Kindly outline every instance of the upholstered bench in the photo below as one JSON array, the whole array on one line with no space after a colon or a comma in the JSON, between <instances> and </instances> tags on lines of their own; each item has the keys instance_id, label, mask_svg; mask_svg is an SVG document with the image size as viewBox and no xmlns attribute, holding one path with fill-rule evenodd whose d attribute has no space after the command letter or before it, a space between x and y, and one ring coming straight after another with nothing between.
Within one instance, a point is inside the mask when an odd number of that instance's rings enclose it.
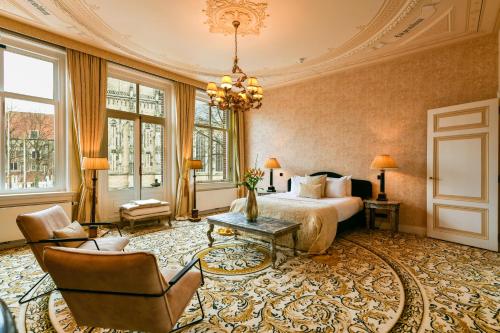
<instances>
[{"instance_id":1,"label":"upholstered bench","mask_svg":"<svg viewBox=\"0 0 500 333\"><path fill-rule=\"evenodd\" d=\"M129 222L133 231L135 226L135 222L142 221L150 221L157 220L160 225L162 219L167 219L169 226L171 226L171 214L170 207L168 202L151 199L146 200L138 200L125 204L120 207L120 218L121 222Z\"/></svg>"}]
</instances>

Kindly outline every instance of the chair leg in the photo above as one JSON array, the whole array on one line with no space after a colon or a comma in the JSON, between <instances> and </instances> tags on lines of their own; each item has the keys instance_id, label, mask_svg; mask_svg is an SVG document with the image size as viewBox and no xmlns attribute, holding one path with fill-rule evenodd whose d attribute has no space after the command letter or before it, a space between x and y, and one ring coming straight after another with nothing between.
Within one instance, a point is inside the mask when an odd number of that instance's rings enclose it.
<instances>
[{"instance_id":1,"label":"chair leg","mask_svg":"<svg viewBox=\"0 0 500 333\"><path fill-rule=\"evenodd\" d=\"M46 295L50 293L55 290L57 290L55 288L38 295L35 296L28 299L25 299L32 291L35 288L48 276L48 273L45 273L26 293L19 299L19 303L22 304L24 304L41 297Z\"/></svg>"},{"instance_id":2,"label":"chair leg","mask_svg":"<svg viewBox=\"0 0 500 333\"><path fill-rule=\"evenodd\" d=\"M202 303L198 292L196 289L196 293L202 315L202 317L189 323L171 330L170 332L175 332L184 328L194 325L203 321L205 317L205 316Z\"/></svg>"}]
</instances>

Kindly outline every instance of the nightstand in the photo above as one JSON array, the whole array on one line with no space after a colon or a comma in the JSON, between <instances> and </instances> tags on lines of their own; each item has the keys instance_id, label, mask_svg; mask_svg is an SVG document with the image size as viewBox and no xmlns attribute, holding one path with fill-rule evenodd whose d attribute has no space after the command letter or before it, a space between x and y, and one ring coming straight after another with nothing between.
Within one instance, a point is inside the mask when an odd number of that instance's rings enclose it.
<instances>
[{"instance_id":1,"label":"nightstand","mask_svg":"<svg viewBox=\"0 0 500 333\"><path fill-rule=\"evenodd\" d=\"M384 210L388 212L387 218L390 223L392 232L394 233L398 232L399 226L399 213L401 202L397 201L386 201L368 200L364 200L365 213L366 219L366 228L369 229L374 228L375 220L375 213L377 209Z\"/></svg>"},{"instance_id":2,"label":"nightstand","mask_svg":"<svg viewBox=\"0 0 500 333\"><path fill-rule=\"evenodd\" d=\"M260 196L271 195L269 194L283 193L281 192L268 192L264 190L260 191L257 191L257 195Z\"/></svg>"}]
</instances>

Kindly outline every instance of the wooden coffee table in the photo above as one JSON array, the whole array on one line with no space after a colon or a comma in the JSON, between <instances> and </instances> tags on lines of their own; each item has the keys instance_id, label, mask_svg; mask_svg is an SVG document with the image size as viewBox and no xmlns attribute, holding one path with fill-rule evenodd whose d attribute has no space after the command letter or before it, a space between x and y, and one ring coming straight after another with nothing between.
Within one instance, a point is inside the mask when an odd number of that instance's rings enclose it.
<instances>
[{"instance_id":1,"label":"wooden coffee table","mask_svg":"<svg viewBox=\"0 0 500 333\"><path fill-rule=\"evenodd\" d=\"M256 235L262 236L270 240L273 268L275 267L276 255L276 247L275 242L278 237L292 233L294 257L296 253L297 234L300 227L300 223L281 220L273 218L259 216L255 222L251 222L247 221L244 215L240 213L226 213L210 216L206 219L209 225L207 235L209 242L209 247L211 247L214 241L212 234L215 225L245 232Z\"/></svg>"}]
</instances>

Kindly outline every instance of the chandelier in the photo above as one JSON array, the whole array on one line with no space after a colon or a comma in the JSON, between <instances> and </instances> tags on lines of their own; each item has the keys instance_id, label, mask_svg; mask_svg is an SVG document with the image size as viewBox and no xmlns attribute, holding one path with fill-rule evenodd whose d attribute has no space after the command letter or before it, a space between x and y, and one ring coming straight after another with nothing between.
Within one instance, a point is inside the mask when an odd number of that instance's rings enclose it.
<instances>
[{"instance_id":1,"label":"chandelier","mask_svg":"<svg viewBox=\"0 0 500 333\"><path fill-rule=\"evenodd\" d=\"M215 106L222 110L243 111L247 111L251 109L258 109L262 106L263 90L255 77L248 77L238 65L238 57L237 53L238 49L237 38L237 32L240 22L235 20L231 23L235 29L235 52L232 72L237 78L235 83L230 75L224 75L221 79L221 83L219 88L214 82L209 82L207 86L206 91L210 99L210 106Z\"/></svg>"}]
</instances>

